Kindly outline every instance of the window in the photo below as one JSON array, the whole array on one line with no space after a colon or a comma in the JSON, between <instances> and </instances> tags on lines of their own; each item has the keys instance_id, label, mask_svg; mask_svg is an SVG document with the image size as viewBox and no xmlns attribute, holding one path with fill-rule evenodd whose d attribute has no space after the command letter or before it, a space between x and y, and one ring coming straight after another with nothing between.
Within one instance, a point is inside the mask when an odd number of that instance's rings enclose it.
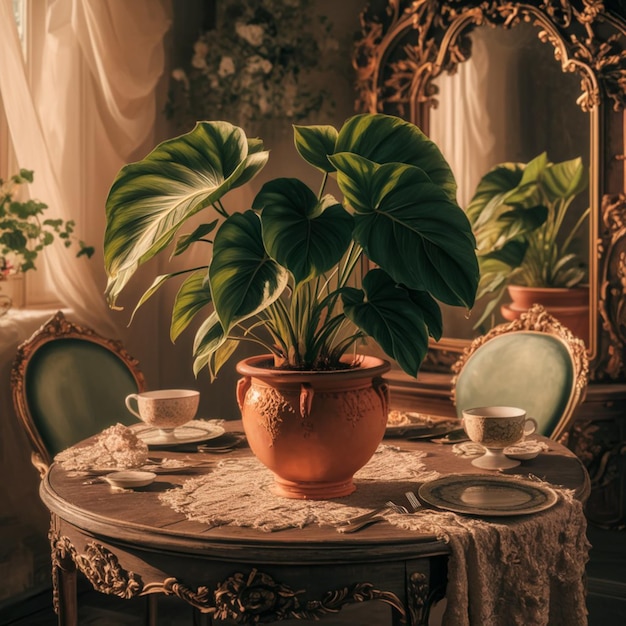
<instances>
[{"instance_id":1,"label":"window","mask_svg":"<svg viewBox=\"0 0 626 626\"><path fill-rule=\"evenodd\" d=\"M35 57L33 53L33 46L38 40L37 33L43 33L47 2L39 0L13 0L13 13L22 45L22 49L26 63L27 71L33 71L32 62ZM39 270L26 273L13 286L5 285L3 291L10 293L15 305L34 306L55 306L60 304L53 292L47 290L43 271ZM20 167L13 149L12 140L0 92L0 178L5 180L16 172ZM42 267L45 262L45 252L39 258L37 262L38 267ZM29 164L21 164L25 168L29 168ZM46 202L46 198L39 198L42 202Z\"/></svg>"}]
</instances>

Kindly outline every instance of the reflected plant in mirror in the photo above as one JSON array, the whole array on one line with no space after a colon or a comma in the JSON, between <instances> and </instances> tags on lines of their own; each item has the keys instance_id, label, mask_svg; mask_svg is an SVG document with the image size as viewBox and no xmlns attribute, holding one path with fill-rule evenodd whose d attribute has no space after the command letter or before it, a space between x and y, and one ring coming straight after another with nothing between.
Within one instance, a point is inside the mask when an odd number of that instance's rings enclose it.
<instances>
[{"instance_id":1,"label":"reflected plant in mirror","mask_svg":"<svg viewBox=\"0 0 626 626\"><path fill-rule=\"evenodd\" d=\"M545 151L527 163L501 163L482 177L467 208L467 214L476 237L481 275L477 299L486 297L489 301L474 327L479 327L491 315L510 285L549 288L571 288L581 284L587 277L587 269L580 256L573 250L576 237L589 215L589 206L577 216L573 225L565 218L575 198L588 186L588 175L580 157L557 163L550 162Z\"/></svg>"}]
</instances>

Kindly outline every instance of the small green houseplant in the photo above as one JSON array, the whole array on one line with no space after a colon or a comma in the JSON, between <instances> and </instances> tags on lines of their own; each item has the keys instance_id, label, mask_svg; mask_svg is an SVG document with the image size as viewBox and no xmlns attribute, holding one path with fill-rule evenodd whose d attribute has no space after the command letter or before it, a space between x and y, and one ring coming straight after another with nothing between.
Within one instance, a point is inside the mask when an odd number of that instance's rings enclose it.
<instances>
[{"instance_id":1,"label":"small green houseplant","mask_svg":"<svg viewBox=\"0 0 626 626\"><path fill-rule=\"evenodd\" d=\"M488 303L476 325L480 325L493 311L510 285L545 288L572 288L582 283L586 276L586 269L580 257L572 251L572 244L589 214L589 207L581 213L572 225L564 220L574 200L588 185L587 173L580 157L557 163L550 162L545 151L527 163L503 163L493 168L481 179L466 211L476 237L480 270L481 274L477 298L487 297Z\"/></svg>"},{"instance_id":2,"label":"small green houseplant","mask_svg":"<svg viewBox=\"0 0 626 626\"><path fill-rule=\"evenodd\" d=\"M174 341L196 315L204 315L194 345L196 375L206 365L214 377L242 340L257 342L286 369L327 370L340 367L340 358L359 341L369 336L405 371L415 377L428 348L428 337L440 338L443 325L438 302L472 308L479 278L475 242L468 219L456 202L456 185L452 172L436 145L411 123L383 114L361 114L348 119L339 130L327 125L294 126L295 146L300 156L320 173L321 183L318 194L297 178L278 178L265 183L250 207L226 207L227 192L252 180L266 164L269 155L260 139L247 137L244 130L224 121L199 122L191 132L163 142L141 161L127 165L117 174L106 203L105 265L108 276L107 296L111 306L139 266L168 248L177 256L194 244L206 246L206 265L158 276L136 306L140 306L168 280L186 273L173 305L171 336ZM201 211L207 218L191 232L180 233L186 221ZM334 177L344 197L342 201L324 192L329 177ZM365 259L372 264L358 285L350 284Z\"/></svg>"},{"instance_id":3,"label":"small green houseplant","mask_svg":"<svg viewBox=\"0 0 626 626\"><path fill-rule=\"evenodd\" d=\"M68 248L77 243L78 247L77 256L91 257L94 251L93 247L85 245L82 241L75 241L74 235L75 221L46 217L49 206L38 200L21 198L21 187L33 181L33 171L21 169L19 173L12 176L6 181L0 178L0 269L2 278L36 269L36 261L40 252L57 238L63 241L63 245Z\"/></svg>"}]
</instances>

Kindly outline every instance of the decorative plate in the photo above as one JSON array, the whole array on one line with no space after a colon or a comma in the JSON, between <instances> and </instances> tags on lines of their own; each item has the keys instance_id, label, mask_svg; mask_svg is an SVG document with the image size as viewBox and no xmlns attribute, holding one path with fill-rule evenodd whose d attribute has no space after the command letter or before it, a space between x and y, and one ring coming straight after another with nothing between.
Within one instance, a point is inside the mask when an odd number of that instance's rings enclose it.
<instances>
[{"instance_id":1,"label":"decorative plate","mask_svg":"<svg viewBox=\"0 0 626 626\"><path fill-rule=\"evenodd\" d=\"M437 508L463 514L491 516L508 516L532 514L552 507L559 498L554 490L542 484L518 479L510 476L473 474L459 474L446 476L423 484L419 489L419 497L425 502Z\"/></svg>"},{"instance_id":2,"label":"decorative plate","mask_svg":"<svg viewBox=\"0 0 626 626\"><path fill-rule=\"evenodd\" d=\"M143 424L136 425L133 427L135 434L149 446L167 446L178 445L201 442L216 438L224 434L226 430L222 427L208 422L196 420L177 428L170 434L163 434L158 428Z\"/></svg>"},{"instance_id":3,"label":"decorative plate","mask_svg":"<svg viewBox=\"0 0 626 626\"><path fill-rule=\"evenodd\" d=\"M441 437L459 429L458 421L449 420L451 421L441 421L437 423L423 424L387 425L385 432L385 438L426 439L434 437Z\"/></svg>"}]
</instances>

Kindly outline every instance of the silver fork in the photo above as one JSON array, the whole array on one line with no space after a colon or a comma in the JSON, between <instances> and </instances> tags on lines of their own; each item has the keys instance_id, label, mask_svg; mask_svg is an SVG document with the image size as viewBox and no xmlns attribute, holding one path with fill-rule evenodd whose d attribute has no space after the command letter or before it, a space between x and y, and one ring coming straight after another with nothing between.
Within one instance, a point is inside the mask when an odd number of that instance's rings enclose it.
<instances>
[{"instance_id":1,"label":"silver fork","mask_svg":"<svg viewBox=\"0 0 626 626\"><path fill-rule=\"evenodd\" d=\"M387 501L384 505L378 508L342 521L338 524L343 525L347 525L358 524L370 518L375 517L388 510L398 513L407 513L409 512L407 508L392 501Z\"/></svg>"},{"instance_id":2,"label":"silver fork","mask_svg":"<svg viewBox=\"0 0 626 626\"><path fill-rule=\"evenodd\" d=\"M415 493L408 491L405 495L413 512L417 511L423 508L423 506L418 499Z\"/></svg>"},{"instance_id":3,"label":"silver fork","mask_svg":"<svg viewBox=\"0 0 626 626\"><path fill-rule=\"evenodd\" d=\"M389 502L386 502L386 506L391 510L396 513L406 514L410 513L406 506L400 505L399 505L391 501L387 501Z\"/></svg>"},{"instance_id":4,"label":"silver fork","mask_svg":"<svg viewBox=\"0 0 626 626\"><path fill-rule=\"evenodd\" d=\"M346 534L355 532L371 524L385 520L381 513L388 510L402 514L408 514L409 510L405 507L397 504L391 501L387 501L384 506L362 515L344 521L336 528L338 532Z\"/></svg>"}]
</instances>

